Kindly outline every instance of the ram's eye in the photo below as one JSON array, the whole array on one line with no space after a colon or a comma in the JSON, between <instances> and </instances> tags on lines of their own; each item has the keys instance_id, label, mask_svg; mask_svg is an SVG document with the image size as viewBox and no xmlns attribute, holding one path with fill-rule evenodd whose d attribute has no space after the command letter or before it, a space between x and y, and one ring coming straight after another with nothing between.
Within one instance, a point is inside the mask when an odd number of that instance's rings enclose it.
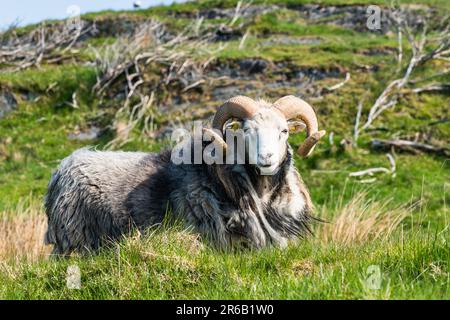
<instances>
[{"instance_id":1,"label":"ram's eye","mask_svg":"<svg viewBox=\"0 0 450 320\"><path fill-rule=\"evenodd\" d=\"M287 134L289 132L287 131L289 130L286 129L282 130L283 135L284 134Z\"/></svg>"}]
</instances>

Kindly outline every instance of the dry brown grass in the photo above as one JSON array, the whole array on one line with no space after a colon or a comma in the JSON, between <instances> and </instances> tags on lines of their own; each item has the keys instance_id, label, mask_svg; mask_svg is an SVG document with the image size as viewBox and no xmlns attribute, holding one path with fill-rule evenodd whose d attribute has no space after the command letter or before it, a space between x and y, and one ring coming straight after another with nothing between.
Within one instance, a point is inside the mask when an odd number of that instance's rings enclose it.
<instances>
[{"instance_id":1,"label":"dry brown grass","mask_svg":"<svg viewBox=\"0 0 450 320\"><path fill-rule=\"evenodd\" d=\"M407 216L411 215L412 207L405 206L389 208L390 201L379 202L368 199L367 193L363 192L354 196L349 202L344 205L340 206L334 210L330 210L326 208L322 208L322 218L330 222L323 225L317 233L319 239L327 243L337 243L346 245L363 243L370 240L377 239L385 240L396 230L399 225Z\"/></svg>"},{"instance_id":2,"label":"dry brown grass","mask_svg":"<svg viewBox=\"0 0 450 320\"><path fill-rule=\"evenodd\" d=\"M50 248L43 243L44 235L47 224L45 215L40 202L36 200L27 199L20 202L15 208L0 212L0 261L13 260L20 260L24 259L30 261L34 261L49 254Z\"/></svg>"},{"instance_id":3,"label":"dry brown grass","mask_svg":"<svg viewBox=\"0 0 450 320\"><path fill-rule=\"evenodd\" d=\"M412 207L399 207L389 208L389 201L380 202L369 200L366 193L358 193L349 202L334 209L322 208L321 218L330 222L322 225L316 233L320 241L327 243L337 243L345 245L358 244L375 239L387 239L397 228L404 219L411 214ZM47 225L46 218L40 201L30 199L22 200L15 208L0 212L0 261L20 260L35 261L48 256L51 248L44 245L43 240ZM203 247L197 235L184 232L178 233L170 231L170 235L163 233L156 237L151 237L151 242L164 243L169 241L178 243L175 247L183 247L195 256ZM150 244L146 242L146 252L150 252L149 256L159 255L159 253L149 250ZM137 242L142 243L141 239L137 236ZM136 241L128 241L127 243L135 243Z\"/></svg>"}]
</instances>

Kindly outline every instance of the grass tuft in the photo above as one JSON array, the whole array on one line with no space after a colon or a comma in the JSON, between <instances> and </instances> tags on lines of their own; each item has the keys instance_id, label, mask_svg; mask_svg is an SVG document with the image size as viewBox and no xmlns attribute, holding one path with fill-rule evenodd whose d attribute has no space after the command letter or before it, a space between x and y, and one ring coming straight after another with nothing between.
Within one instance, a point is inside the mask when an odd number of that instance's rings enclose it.
<instances>
[{"instance_id":1,"label":"grass tuft","mask_svg":"<svg viewBox=\"0 0 450 320\"><path fill-rule=\"evenodd\" d=\"M44 245L43 240L47 225L46 217L43 212L42 204L36 200L30 197L20 201L18 205L14 208L0 212L0 261L6 260L23 261L34 261L43 258L49 254L50 248Z\"/></svg>"},{"instance_id":2,"label":"grass tuft","mask_svg":"<svg viewBox=\"0 0 450 320\"><path fill-rule=\"evenodd\" d=\"M343 205L339 206L334 210L322 210L321 215L323 219L328 219L332 215L331 222L326 224L319 231L317 236L326 243L337 243L345 245L359 244L378 239L385 240L390 237L404 219L412 214L413 207L409 206L401 206L389 208L390 200L381 202L368 199L368 192L360 192L353 197L349 202Z\"/></svg>"}]
</instances>

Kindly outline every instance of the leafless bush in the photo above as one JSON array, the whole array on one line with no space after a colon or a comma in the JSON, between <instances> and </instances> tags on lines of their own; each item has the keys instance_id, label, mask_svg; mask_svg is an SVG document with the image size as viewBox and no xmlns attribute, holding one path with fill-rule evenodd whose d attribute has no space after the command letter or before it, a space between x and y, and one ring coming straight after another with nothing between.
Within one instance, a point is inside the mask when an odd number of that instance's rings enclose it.
<instances>
[{"instance_id":1,"label":"leafless bush","mask_svg":"<svg viewBox=\"0 0 450 320\"><path fill-rule=\"evenodd\" d=\"M92 31L96 25L89 25L82 21L76 26L66 23L51 26L43 24L27 33L19 36L14 28L11 29L0 35L0 63L5 64L10 66L9 71L15 71L25 69L34 66L38 66L45 60L51 62L55 62L61 59L63 54L74 46L74 45L80 37ZM59 49L58 53L54 52Z\"/></svg>"},{"instance_id":2,"label":"leafless bush","mask_svg":"<svg viewBox=\"0 0 450 320\"><path fill-rule=\"evenodd\" d=\"M414 30L409 26L404 13L399 9L392 8L390 12L390 18L397 29L398 39L398 50L397 59L399 67L398 71L404 70L401 77L391 81L387 85L370 108L365 122L361 122L361 117L363 105L363 100L359 102L354 131L354 143L356 144L360 133L365 130L371 127L375 120L384 112L389 109L393 108L404 94L413 92L417 93L427 91L445 90L448 85L436 84L422 88L408 88L408 85L418 83L429 79L411 79L414 70L433 60L439 60L450 61L450 26L449 22L450 16L446 16L441 22L437 30L429 30L427 19L423 19L424 23L421 30L416 29ZM410 60L404 64L403 35L405 35L411 50ZM450 69L447 68L444 72L436 72L436 75L426 78L433 78L448 73Z\"/></svg>"},{"instance_id":3,"label":"leafless bush","mask_svg":"<svg viewBox=\"0 0 450 320\"><path fill-rule=\"evenodd\" d=\"M104 148L111 149L119 147L130 141L129 137L131 132L135 129L137 125L142 124L144 125L140 132L144 135L150 135L154 130L154 119L156 111L154 107L154 95L152 91L151 96L139 95L139 101L130 109L128 104L126 104L117 111L112 126L116 132L116 137L107 144Z\"/></svg>"},{"instance_id":4,"label":"leafless bush","mask_svg":"<svg viewBox=\"0 0 450 320\"><path fill-rule=\"evenodd\" d=\"M210 45L217 37L217 25L205 24L204 17L199 17L187 26L180 32L174 34L168 31L162 22L154 21L149 21L143 24L135 31L133 36L128 38L120 38L114 43L98 50L94 49L97 68L97 83L92 90L102 98L107 92L119 87L125 93L124 104L117 110L112 126L116 133L116 138L107 145L108 149L118 147L129 140L129 134L139 125L142 134L148 136L155 129L154 120L158 112L161 99L165 99L210 85L214 82L224 78L212 76L205 71L215 57L225 46ZM251 5L239 1L231 18L225 25L229 28L235 25L239 18L244 15Z\"/></svg>"},{"instance_id":5,"label":"leafless bush","mask_svg":"<svg viewBox=\"0 0 450 320\"><path fill-rule=\"evenodd\" d=\"M117 134L116 138L108 144L108 147L113 148L121 145L127 141L129 133L139 124L143 125L143 133L146 134L153 130L154 106L157 94L167 92L173 83L177 83L181 94L196 87L214 80L208 77L204 71L214 58L216 51L209 51L208 44L214 34L202 27L203 19L198 19L177 35L169 35L164 26L161 22L150 21L139 28L130 39L121 38L111 45L95 51L97 68L97 83L92 90L101 96L117 82L123 87L126 97L122 107L117 111L113 126ZM145 68L163 70L158 78L146 79L145 74ZM200 58L204 55L208 58Z\"/></svg>"},{"instance_id":6,"label":"leafless bush","mask_svg":"<svg viewBox=\"0 0 450 320\"><path fill-rule=\"evenodd\" d=\"M100 94L114 81L120 76L129 71L133 67L139 71L139 64L140 54L151 48L157 47L161 45L162 36L165 32L163 25L159 22L155 21L149 21L138 28L132 38L124 37L120 37L112 44L99 49L92 48L96 56L97 82L93 89L96 93Z\"/></svg>"}]
</instances>

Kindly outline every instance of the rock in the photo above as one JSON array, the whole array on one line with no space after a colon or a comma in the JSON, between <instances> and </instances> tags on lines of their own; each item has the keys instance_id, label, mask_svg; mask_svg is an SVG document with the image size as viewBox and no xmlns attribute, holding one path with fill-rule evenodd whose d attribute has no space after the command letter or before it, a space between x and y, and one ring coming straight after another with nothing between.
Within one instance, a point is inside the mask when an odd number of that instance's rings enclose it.
<instances>
[{"instance_id":1,"label":"rock","mask_svg":"<svg viewBox=\"0 0 450 320\"><path fill-rule=\"evenodd\" d=\"M369 48L360 50L361 53L365 55L371 56L382 55L395 55L397 51L397 49L396 48L386 47L376 47L372 48Z\"/></svg>"},{"instance_id":2,"label":"rock","mask_svg":"<svg viewBox=\"0 0 450 320\"><path fill-rule=\"evenodd\" d=\"M227 85L225 86L218 86L213 89L211 93L212 98L217 101L225 101L231 97L232 97L241 93L242 91L242 87L237 85Z\"/></svg>"},{"instance_id":3,"label":"rock","mask_svg":"<svg viewBox=\"0 0 450 320\"><path fill-rule=\"evenodd\" d=\"M241 31L242 30L232 28L226 25L221 25L216 31L214 37L214 41L229 41L237 38L241 38L243 35Z\"/></svg>"},{"instance_id":4,"label":"rock","mask_svg":"<svg viewBox=\"0 0 450 320\"><path fill-rule=\"evenodd\" d=\"M368 32L367 21L368 16L367 9L368 5L344 5L334 6L311 4L293 4L286 7L289 9L299 11L301 15L309 21L309 23L318 23L323 22L337 25L360 32ZM424 19L420 14L424 12L428 14L436 14L435 10L424 6L418 7L410 7L402 9L400 13L407 22L410 27L419 27L424 25ZM380 30L372 30L382 34L386 34L392 26L392 22L390 18L389 19L390 13L386 7L380 5L381 13Z\"/></svg>"},{"instance_id":5,"label":"rock","mask_svg":"<svg viewBox=\"0 0 450 320\"><path fill-rule=\"evenodd\" d=\"M226 18L231 19L235 16L236 12L235 6L230 8L221 8L203 9L199 11L194 10L188 11L177 11L173 12L173 16L183 18L188 18L193 19L201 17L207 19L222 19ZM257 15L262 14L268 13L276 10L280 8L279 6L275 5L250 5L245 7L245 9L240 9L239 13L239 17L248 19Z\"/></svg>"},{"instance_id":6,"label":"rock","mask_svg":"<svg viewBox=\"0 0 450 320\"><path fill-rule=\"evenodd\" d=\"M20 94L22 99L28 101L34 101L38 100L40 96L36 93L31 91L25 90L23 90Z\"/></svg>"},{"instance_id":7,"label":"rock","mask_svg":"<svg viewBox=\"0 0 450 320\"><path fill-rule=\"evenodd\" d=\"M263 42L264 47L265 46L284 45L313 45L322 43L323 41L321 38L317 37L296 37L282 36L278 36Z\"/></svg>"},{"instance_id":8,"label":"rock","mask_svg":"<svg viewBox=\"0 0 450 320\"><path fill-rule=\"evenodd\" d=\"M97 139L100 135L101 131L98 127L93 126L84 131L80 131L80 129L76 128L75 132L69 134L68 137L71 140L75 140L84 141Z\"/></svg>"},{"instance_id":9,"label":"rock","mask_svg":"<svg viewBox=\"0 0 450 320\"><path fill-rule=\"evenodd\" d=\"M243 59L237 62L241 70L246 72L249 74L261 73L262 72L268 67L268 62L262 59Z\"/></svg>"},{"instance_id":10,"label":"rock","mask_svg":"<svg viewBox=\"0 0 450 320\"><path fill-rule=\"evenodd\" d=\"M9 91L0 88L0 119L2 118L8 113L16 109L17 105L17 101L13 94Z\"/></svg>"}]
</instances>

